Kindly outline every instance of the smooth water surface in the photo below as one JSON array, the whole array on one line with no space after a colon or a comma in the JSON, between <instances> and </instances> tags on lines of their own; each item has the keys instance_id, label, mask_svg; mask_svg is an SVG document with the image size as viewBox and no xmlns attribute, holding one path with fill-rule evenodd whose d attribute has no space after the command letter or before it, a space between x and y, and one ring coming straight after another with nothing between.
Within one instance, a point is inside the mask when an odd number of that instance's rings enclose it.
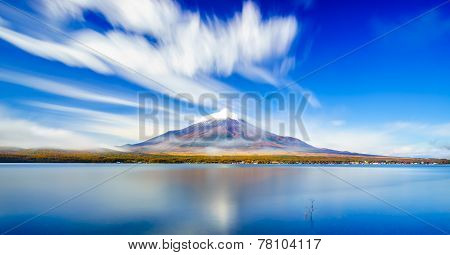
<instances>
[{"instance_id":1,"label":"smooth water surface","mask_svg":"<svg viewBox=\"0 0 450 255\"><path fill-rule=\"evenodd\" d=\"M0 164L0 232L11 234L441 234L450 232L450 166L315 166L293 165L196 165L192 164L170 165L84 164Z\"/></svg>"}]
</instances>

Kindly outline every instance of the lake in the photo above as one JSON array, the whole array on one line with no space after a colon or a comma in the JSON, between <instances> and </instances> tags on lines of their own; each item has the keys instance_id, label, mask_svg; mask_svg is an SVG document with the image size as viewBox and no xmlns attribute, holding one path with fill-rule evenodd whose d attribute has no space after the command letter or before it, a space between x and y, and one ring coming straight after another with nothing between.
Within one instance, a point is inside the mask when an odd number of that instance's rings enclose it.
<instances>
[{"instance_id":1,"label":"lake","mask_svg":"<svg viewBox=\"0 0 450 255\"><path fill-rule=\"evenodd\" d=\"M442 234L450 232L450 167L437 165L431 166L408 166L281 165L152 164L0 164L0 232L10 234Z\"/></svg>"}]
</instances>

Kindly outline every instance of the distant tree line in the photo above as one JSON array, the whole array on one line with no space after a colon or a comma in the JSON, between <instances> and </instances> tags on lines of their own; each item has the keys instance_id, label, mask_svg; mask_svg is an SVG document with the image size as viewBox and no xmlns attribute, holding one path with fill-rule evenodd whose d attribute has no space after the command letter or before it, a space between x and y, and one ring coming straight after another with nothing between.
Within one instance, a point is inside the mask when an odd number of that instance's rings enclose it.
<instances>
[{"instance_id":1,"label":"distant tree line","mask_svg":"<svg viewBox=\"0 0 450 255\"><path fill-rule=\"evenodd\" d=\"M251 164L295 164L299 163L306 164L395 164L449 164L450 160L442 159L397 158L393 157L349 156L315 155L308 156L298 155L223 155L217 156L211 155L165 154L163 153L157 154L115 152L110 151L106 152L71 151L57 150L48 150L40 149L38 150L22 150L0 151L0 163L217 163L230 164L234 163Z\"/></svg>"}]
</instances>

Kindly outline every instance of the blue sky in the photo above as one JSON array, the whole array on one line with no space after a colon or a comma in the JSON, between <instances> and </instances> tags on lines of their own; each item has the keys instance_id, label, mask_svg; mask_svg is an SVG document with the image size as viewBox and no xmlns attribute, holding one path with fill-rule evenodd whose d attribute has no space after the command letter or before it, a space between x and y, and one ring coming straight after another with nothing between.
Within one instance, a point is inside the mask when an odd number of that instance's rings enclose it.
<instances>
[{"instance_id":1,"label":"blue sky","mask_svg":"<svg viewBox=\"0 0 450 255\"><path fill-rule=\"evenodd\" d=\"M73 1L69 0L43 1L7 1L8 5L0 3L0 118L0 146L74 148L110 147L139 141L137 95L140 91L173 97L175 93L190 93L196 101L204 93L234 92L241 95L252 92L262 95L277 91L286 97L288 93L309 93L313 95L303 116L310 143L317 146L366 153L402 156L425 156L450 158L450 48L450 4L446 4L409 24L309 76L295 85L279 91L284 86L353 49L427 11L443 1L402 1L331 1L309 0L273 1L141 1ZM198 107L213 112L221 109L197 104L193 107L181 107L183 119L174 125L188 125L190 117L199 118ZM279 123L288 122L288 114L278 112L270 129L277 134ZM166 126L153 131L159 133L174 126ZM292 136L304 139L299 131ZM238 104L233 111L240 111L243 106ZM169 106L165 111L174 113Z\"/></svg>"}]
</instances>

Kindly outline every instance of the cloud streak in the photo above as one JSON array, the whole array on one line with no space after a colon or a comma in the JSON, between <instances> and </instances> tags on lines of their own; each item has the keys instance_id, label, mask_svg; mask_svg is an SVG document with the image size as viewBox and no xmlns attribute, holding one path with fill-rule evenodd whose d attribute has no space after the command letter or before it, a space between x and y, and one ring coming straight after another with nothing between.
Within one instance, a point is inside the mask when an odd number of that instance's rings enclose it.
<instances>
[{"instance_id":1,"label":"cloud streak","mask_svg":"<svg viewBox=\"0 0 450 255\"><path fill-rule=\"evenodd\" d=\"M32 148L46 148L69 149L79 150L97 148L108 148L108 145L96 140L82 134L64 129L50 127L28 120L10 116L2 109L0 109L0 136L1 146L9 147Z\"/></svg>"},{"instance_id":2,"label":"cloud streak","mask_svg":"<svg viewBox=\"0 0 450 255\"><path fill-rule=\"evenodd\" d=\"M316 119L307 121L306 125L310 135L312 144L316 146L369 154L392 156L450 158L450 152L439 144L448 144L450 141L449 123L442 123L436 124L409 122L400 121L389 123L382 123L369 127L362 127L343 125L336 125L332 121L327 123Z\"/></svg>"},{"instance_id":3,"label":"cloud streak","mask_svg":"<svg viewBox=\"0 0 450 255\"><path fill-rule=\"evenodd\" d=\"M0 22L0 38L13 44L17 47L34 55L51 60L55 60L60 61L69 66L76 67L86 67L96 72L104 74L108 74L112 73L109 67L102 61L79 46L66 45L55 42L42 40L22 34L1 26Z\"/></svg>"},{"instance_id":4,"label":"cloud streak","mask_svg":"<svg viewBox=\"0 0 450 255\"><path fill-rule=\"evenodd\" d=\"M121 98L112 95L108 95L104 90L103 92L83 89L75 85L69 85L65 83L22 73L13 72L0 69L0 80L6 82L34 89L52 94L80 100L127 106L134 107L138 107L138 104L134 101Z\"/></svg>"},{"instance_id":5,"label":"cloud streak","mask_svg":"<svg viewBox=\"0 0 450 255\"><path fill-rule=\"evenodd\" d=\"M199 77L228 76L235 72L239 66L249 66L256 70L257 65L268 60L284 57L297 33L298 25L296 18L292 16L282 17L273 17L263 20L257 6L251 2L244 3L242 11L230 19L224 21L212 16L203 20L200 13L184 10L174 1L142 0L129 2L88 0L84 1L59 0L55 1L42 1L39 9L48 21L61 27L69 20L83 21L83 12L87 10L100 12L115 29L101 32L90 29L84 29L68 32L69 36L75 40L48 38L38 38L12 30L4 25L0 25L0 38L1 38L30 53L51 60L55 60L73 67L82 67L90 69L101 74L114 74L145 87L170 95L189 92L195 96L204 93L214 93L218 91L234 91L228 85L218 82L209 85ZM262 70L255 74L263 74L263 78L271 77ZM261 77L249 76L260 82ZM154 38L155 42L149 42L148 37Z\"/></svg>"},{"instance_id":6,"label":"cloud streak","mask_svg":"<svg viewBox=\"0 0 450 255\"><path fill-rule=\"evenodd\" d=\"M107 33L103 36L92 31L82 31L74 36L79 40L107 55L115 59L124 59L140 71L151 74L165 74L169 72L185 75L190 77L199 73L215 73L227 75L231 74L237 64L253 64L274 57L282 57L290 47L292 41L296 34L298 25L295 17L273 17L264 22L257 6L251 2L244 3L243 10L228 21L222 21L214 17L209 18L206 22L202 20L199 13L182 10L175 2L155 0L151 1L143 0L130 2L116 1L99 1L95 0L81 1L45 1L45 10L51 10L46 13L50 18L70 16L81 20L83 10L94 10L102 13L111 24L133 33L132 35L115 30ZM150 35L156 39L157 45L151 44L142 35ZM143 65L142 60L148 64Z\"/></svg>"},{"instance_id":7,"label":"cloud streak","mask_svg":"<svg viewBox=\"0 0 450 255\"><path fill-rule=\"evenodd\" d=\"M65 114L67 118L73 118L77 121L65 124L65 128L77 132L85 132L101 134L107 136L111 136L130 141L136 141L139 135L138 116L135 114L130 115L109 113L109 112L91 110L77 107L72 107L54 104L39 102L28 102L29 106L37 107L54 112ZM114 144L110 144L110 146L114 146Z\"/></svg>"}]
</instances>

